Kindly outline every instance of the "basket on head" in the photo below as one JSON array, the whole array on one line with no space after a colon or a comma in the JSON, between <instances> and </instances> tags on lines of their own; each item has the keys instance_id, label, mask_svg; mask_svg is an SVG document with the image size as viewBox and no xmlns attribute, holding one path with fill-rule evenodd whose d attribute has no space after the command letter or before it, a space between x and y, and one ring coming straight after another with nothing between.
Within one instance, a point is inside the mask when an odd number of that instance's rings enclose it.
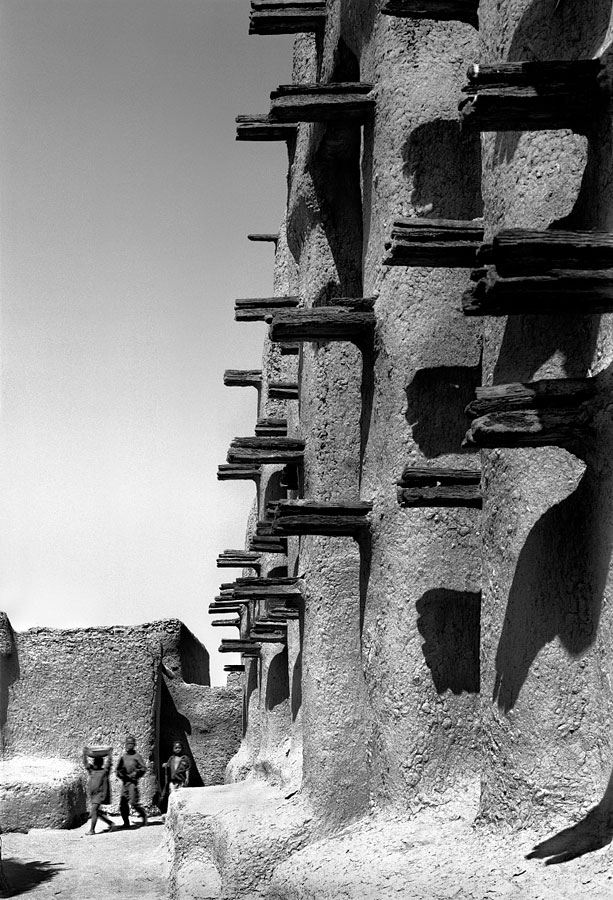
<instances>
[{"instance_id":1,"label":"basket on head","mask_svg":"<svg viewBox=\"0 0 613 900\"><path fill-rule=\"evenodd\" d=\"M84 754L91 758L101 758L112 755L113 749L111 746L84 746Z\"/></svg>"}]
</instances>

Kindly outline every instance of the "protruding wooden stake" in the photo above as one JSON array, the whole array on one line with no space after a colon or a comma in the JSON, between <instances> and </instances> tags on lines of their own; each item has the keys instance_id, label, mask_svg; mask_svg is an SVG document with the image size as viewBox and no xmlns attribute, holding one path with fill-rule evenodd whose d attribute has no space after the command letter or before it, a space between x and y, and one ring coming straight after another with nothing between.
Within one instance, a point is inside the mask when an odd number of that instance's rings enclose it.
<instances>
[{"instance_id":1,"label":"protruding wooden stake","mask_svg":"<svg viewBox=\"0 0 613 900\"><path fill-rule=\"evenodd\" d=\"M421 468L407 465L398 483L398 502L403 507L458 507L481 508L482 502L480 483L480 473L468 470Z\"/></svg>"},{"instance_id":2,"label":"protruding wooden stake","mask_svg":"<svg viewBox=\"0 0 613 900\"><path fill-rule=\"evenodd\" d=\"M240 613L242 608L242 604L215 603L215 602L208 605L208 613L212 615L220 613Z\"/></svg>"},{"instance_id":3,"label":"protruding wooden stake","mask_svg":"<svg viewBox=\"0 0 613 900\"><path fill-rule=\"evenodd\" d=\"M229 464L221 464L218 466L217 477L219 481L235 480L251 480L259 483L261 476L261 468L257 465Z\"/></svg>"},{"instance_id":4,"label":"protruding wooden stake","mask_svg":"<svg viewBox=\"0 0 613 900\"><path fill-rule=\"evenodd\" d=\"M263 35L309 33L316 33L322 31L325 26L326 16L326 5L324 0L252 0L250 18L249 33Z\"/></svg>"},{"instance_id":5,"label":"protruding wooden stake","mask_svg":"<svg viewBox=\"0 0 613 900\"><path fill-rule=\"evenodd\" d=\"M274 243L276 248L279 238L279 233L251 233L247 235L247 240L254 242L270 242Z\"/></svg>"},{"instance_id":6,"label":"protruding wooden stake","mask_svg":"<svg viewBox=\"0 0 613 900\"><path fill-rule=\"evenodd\" d=\"M464 127L480 131L522 131L568 129L585 134L593 125L604 95L599 82L602 66L597 58L570 61L516 62L491 65L472 65L468 72L469 84L461 90L470 96L460 103L460 117Z\"/></svg>"},{"instance_id":7,"label":"protruding wooden stake","mask_svg":"<svg viewBox=\"0 0 613 900\"><path fill-rule=\"evenodd\" d=\"M262 553L287 555L287 544L286 540L273 537L255 536L250 539L249 545L251 550Z\"/></svg>"},{"instance_id":8,"label":"protruding wooden stake","mask_svg":"<svg viewBox=\"0 0 613 900\"><path fill-rule=\"evenodd\" d=\"M300 302L300 298L296 296L284 296L282 297L260 298L251 298L237 299L235 302L235 319L237 322L246 321L270 321L277 310L294 308L298 306Z\"/></svg>"},{"instance_id":9,"label":"protruding wooden stake","mask_svg":"<svg viewBox=\"0 0 613 900\"><path fill-rule=\"evenodd\" d=\"M237 437L231 443L227 458L229 463L285 464L290 463L295 464L301 464L304 456L305 441L300 439L274 436L276 437Z\"/></svg>"},{"instance_id":10,"label":"protruding wooden stake","mask_svg":"<svg viewBox=\"0 0 613 900\"><path fill-rule=\"evenodd\" d=\"M212 627L236 627L240 628L241 623L239 619L219 619L213 621L210 623Z\"/></svg>"},{"instance_id":11,"label":"protruding wooden stake","mask_svg":"<svg viewBox=\"0 0 613 900\"><path fill-rule=\"evenodd\" d=\"M283 418L277 418L270 417L258 419L255 428L255 432L256 436L278 436L283 437L287 436L287 420Z\"/></svg>"},{"instance_id":12,"label":"protruding wooden stake","mask_svg":"<svg viewBox=\"0 0 613 900\"><path fill-rule=\"evenodd\" d=\"M254 387L259 390L262 384L262 370L229 370L224 371L223 381L225 386L236 387Z\"/></svg>"},{"instance_id":13,"label":"protruding wooden stake","mask_svg":"<svg viewBox=\"0 0 613 900\"><path fill-rule=\"evenodd\" d=\"M456 20L465 22L478 28L478 0L387 0L381 11L384 14L400 17L419 19L423 18L441 21Z\"/></svg>"},{"instance_id":14,"label":"protruding wooden stake","mask_svg":"<svg viewBox=\"0 0 613 900\"><path fill-rule=\"evenodd\" d=\"M282 122L271 119L267 114L261 115L240 115L236 117L237 128L236 141L283 141L291 145L295 142L297 134L297 124L286 121Z\"/></svg>"},{"instance_id":15,"label":"protruding wooden stake","mask_svg":"<svg viewBox=\"0 0 613 900\"><path fill-rule=\"evenodd\" d=\"M230 639L226 640L222 639L221 643L218 649L220 653L240 653L245 656L260 656L260 647L258 643L250 640L234 640Z\"/></svg>"},{"instance_id":16,"label":"protruding wooden stake","mask_svg":"<svg viewBox=\"0 0 613 900\"><path fill-rule=\"evenodd\" d=\"M385 245L388 253L383 261L385 265L448 267L474 267L476 260L476 253L483 240L484 231L482 221L405 218L393 222L390 239Z\"/></svg>"},{"instance_id":17,"label":"protruding wooden stake","mask_svg":"<svg viewBox=\"0 0 613 900\"><path fill-rule=\"evenodd\" d=\"M268 387L268 395L270 399L276 399L295 400L299 399L299 387L296 382L278 381L276 382L269 382Z\"/></svg>"},{"instance_id":18,"label":"protruding wooden stake","mask_svg":"<svg viewBox=\"0 0 613 900\"><path fill-rule=\"evenodd\" d=\"M223 670L225 672L232 673L245 672L245 666L238 664L231 664L229 665L224 665Z\"/></svg>"},{"instance_id":19,"label":"protruding wooden stake","mask_svg":"<svg viewBox=\"0 0 613 900\"><path fill-rule=\"evenodd\" d=\"M306 309L299 309L277 312L273 317L269 333L270 339L275 342L312 341L326 340L337 341L349 341L361 346L372 343L375 325L375 314L371 311L356 311L340 307L318 307Z\"/></svg>"},{"instance_id":20,"label":"protruding wooden stake","mask_svg":"<svg viewBox=\"0 0 613 900\"><path fill-rule=\"evenodd\" d=\"M361 501L337 502L323 502L308 500L288 500L279 502L272 525L273 535L306 535L349 536L357 538L368 529L368 515L372 508L372 503Z\"/></svg>"},{"instance_id":21,"label":"protruding wooden stake","mask_svg":"<svg viewBox=\"0 0 613 900\"><path fill-rule=\"evenodd\" d=\"M492 447L525 447L558 446L573 450L579 449L594 436L591 412L587 403L595 396L594 379L550 379L523 384L510 384L476 388L477 399L467 406L467 415L473 420L464 442L465 446Z\"/></svg>"},{"instance_id":22,"label":"protruding wooden stake","mask_svg":"<svg viewBox=\"0 0 613 900\"><path fill-rule=\"evenodd\" d=\"M352 120L362 123L373 115L376 103L373 93L373 85L359 82L347 83L313 83L282 85L271 93L271 103L270 120L280 122L323 122L345 120Z\"/></svg>"},{"instance_id":23,"label":"protruding wooden stake","mask_svg":"<svg viewBox=\"0 0 613 900\"><path fill-rule=\"evenodd\" d=\"M259 570L261 562L260 557L258 554L243 550L226 550L217 557L217 568L253 568Z\"/></svg>"}]
</instances>

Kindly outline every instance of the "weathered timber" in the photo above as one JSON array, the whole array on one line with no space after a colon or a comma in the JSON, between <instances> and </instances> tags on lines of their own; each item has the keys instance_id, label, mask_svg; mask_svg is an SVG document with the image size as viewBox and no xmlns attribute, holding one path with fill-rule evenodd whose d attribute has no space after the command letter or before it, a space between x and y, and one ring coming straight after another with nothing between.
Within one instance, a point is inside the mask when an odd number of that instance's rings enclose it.
<instances>
[{"instance_id":1,"label":"weathered timber","mask_svg":"<svg viewBox=\"0 0 613 900\"><path fill-rule=\"evenodd\" d=\"M394 220L389 241L385 245L388 252L383 261L385 265L448 267L473 267L476 262L476 253L483 241L484 234L482 221L404 218Z\"/></svg>"},{"instance_id":2,"label":"weathered timber","mask_svg":"<svg viewBox=\"0 0 613 900\"><path fill-rule=\"evenodd\" d=\"M473 420L464 442L464 446L491 447L525 447L558 446L576 450L595 435L588 401L595 396L594 379L551 379L525 384L511 384L477 388L477 399L467 406L467 415Z\"/></svg>"},{"instance_id":3,"label":"weathered timber","mask_svg":"<svg viewBox=\"0 0 613 900\"><path fill-rule=\"evenodd\" d=\"M256 632L252 630L249 634L250 639L263 643L282 643L286 642L287 638L286 632L282 631Z\"/></svg>"},{"instance_id":4,"label":"weathered timber","mask_svg":"<svg viewBox=\"0 0 613 900\"><path fill-rule=\"evenodd\" d=\"M541 275L553 270L613 270L613 233L596 231L580 231L550 230L540 231L515 228L500 230L492 239L491 262L496 268L498 274L504 277L530 274Z\"/></svg>"},{"instance_id":5,"label":"weathered timber","mask_svg":"<svg viewBox=\"0 0 613 900\"><path fill-rule=\"evenodd\" d=\"M338 83L327 84L313 83L282 85L271 93L270 120L281 122L321 122L351 120L361 123L367 120L374 113L375 103L372 84L358 82Z\"/></svg>"},{"instance_id":6,"label":"weathered timber","mask_svg":"<svg viewBox=\"0 0 613 900\"><path fill-rule=\"evenodd\" d=\"M406 466L398 483L397 495L399 504L403 507L458 507L481 508L482 500L480 485L480 473L468 470L423 468L411 466Z\"/></svg>"},{"instance_id":7,"label":"weathered timber","mask_svg":"<svg viewBox=\"0 0 613 900\"><path fill-rule=\"evenodd\" d=\"M261 477L261 468L256 465L226 464L219 464L217 472L217 477L219 481L230 480L251 480L258 483Z\"/></svg>"},{"instance_id":8,"label":"weathered timber","mask_svg":"<svg viewBox=\"0 0 613 900\"><path fill-rule=\"evenodd\" d=\"M211 626L216 627L240 627L241 624L240 619L219 619L211 622Z\"/></svg>"},{"instance_id":9,"label":"weathered timber","mask_svg":"<svg viewBox=\"0 0 613 900\"><path fill-rule=\"evenodd\" d=\"M269 382L268 387L268 396L272 399L278 399L295 400L299 398L299 387L296 382L278 381L276 382Z\"/></svg>"},{"instance_id":10,"label":"weathered timber","mask_svg":"<svg viewBox=\"0 0 613 900\"><path fill-rule=\"evenodd\" d=\"M261 553L265 553L287 555L287 544L285 540L269 537L256 537L251 538L249 543L250 549Z\"/></svg>"},{"instance_id":11,"label":"weathered timber","mask_svg":"<svg viewBox=\"0 0 613 900\"><path fill-rule=\"evenodd\" d=\"M220 612L227 613L240 613L243 605L235 604L232 605L224 603L211 603L208 608L208 612L212 615L216 614Z\"/></svg>"},{"instance_id":12,"label":"weathered timber","mask_svg":"<svg viewBox=\"0 0 613 900\"><path fill-rule=\"evenodd\" d=\"M539 315L599 314L613 311L613 269L583 271L577 270L551 270L547 275L532 275L503 278L492 267L465 291L462 298L463 311L466 316Z\"/></svg>"},{"instance_id":13,"label":"weathered timber","mask_svg":"<svg viewBox=\"0 0 613 900\"><path fill-rule=\"evenodd\" d=\"M269 437L256 436L254 437L237 437L231 443L227 458L229 463L285 464L289 463L296 464L302 463L305 445L304 440L277 436Z\"/></svg>"},{"instance_id":14,"label":"weathered timber","mask_svg":"<svg viewBox=\"0 0 613 900\"><path fill-rule=\"evenodd\" d=\"M350 341L361 347L372 342L375 326L375 314L371 311L356 311L340 307L318 307L306 309L297 309L277 312L273 317L269 332L270 339L275 342L316 341L322 340L339 341Z\"/></svg>"},{"instance_id":15,"label":"weathered timber","mask_svg":"<svg viewBox=\"0 0 613 900\"><path fill-rule=\"evenodd\" d=\"M252 0L250 16L249 33L263 35L309 33L316 33L322 31L325 25L326 17L326 5L324 0L265 0Z\"/></svg>"},{"instance_id":16,"label":"weathered timber","mask_svg":"<svg viewBox=\"0 0 613 900\"><path fill-rule=\"evenodd\" d=\"M247 235L247 239L252 242L270 242L276 245L279 239L279 233L251 233Z\"/></svg>"},{"instance_id":17,"label":"weathered timber","mask_svg":"<svg viewBox=\"0 0 613 900\"><path fill-rule=\"evenodd\" d=\"M453 20L462 21L478 28L478 0L388 0L381 10L382 14L417 19L430 19L440 21L448 21Z\"/></svg>"},{"instance_id":18,"label":"weathered timber","mask_svg":"<svg viewBox=\"0 0 613 900\"><path fill-rule=\"evenodd\" d=\"M277 598L283 601L293 598L299 598L302 596L301 583L295 579L289 579L282 581L262 578L260 579L244 579L238 580L235 584L234 592L237 599L252 598L260 597L268 599L273 599Z\"/></svg>"},{"instance_id":19,"label":"weathered timber","mask_svg":"<svg viewBox=\"0 0 613 900\"><path fill-rule=\"evenodd\" d=\"M250 321L270 321L276 311L282 309L294 308L298 306L300 302L300 298L296 296L281 296L283 297L259 298L244 298L235 300L235 321L239 322Z\"/></svg>"},{"instance_id":20,"label":"weathered timber","mask_svg":"<svg viewBox=\"0 0 613 900\"><path fill-rule=\"evenodd\" d=\"M283 437L287 436L287 420L283 418L275 418L270 417L266 418L258 418L255 428L255 432L256 436L273 436L277 435Z\"/></svg>"},{"instance_id":21,"label":"weathered timber","mask_svg":"<svg viewBox=\"0 0 613 900\"><path fill-rule=\"evenodd\" d=\"M249 567L259 570L261 562L259 554L253 553L243 550L224 550L217 558L217 567L222 568L244 568Z\"/></svg>"},{"instance_id":22,"label":"weathered timber","mask_svg":"<svg viewBox=\"0 0 613 900\"><path fill-rule=\"evenodd\" d=\"M368 529L368 514L372 508L372 504L364 501L334 502L322 502L306 500L287 500L279 503L272 525L273 534L282 535L306 535L349 536L357 538Z\"/></svg>"},{"instance_id":23,"label":"weathered timber","mask_svg":"<svg viewBox=\"0 0 613 900\"><path fill-rule=\"evenodd\" d=\"M297 134L297 124L285 121L272 120L269 116L265 115L240 115L236 117L237 130L236 135L236 141L283 141L289 144L295 142Z\"/></svg>"},{"instance_id":24,"label":"weathered timber","mask_svg":"<svg viewBox=\"0 0 613 900\"><path fill-rule=\"evenodd\" d=\"M298 609L285 606L278 608L269 610L269 615L271 620L278 621L294 620L299 619L300 613Z\"/></svg>"},{"instance_id":25,"label":"weathered timber","mask_svg":"<svg viewBox=\"0 0 613 900\"><path fill-rule=\"evenodd\" d=\"M231 673L244 672L246 666L238 664L231 664L229 665L224 665L223 670L225 672Z\"/></svg>"},{"instance_id":26,"label":"weathered timber","mask_svg":"<svg viewBox=\"0 0 613 900\"><path fill-rule=\"evenodd\" d=\"M459 104L461 122L465 128L483 131L518 131L570 129L579 133L587 133L595 121L597 110L604 96L599 77L603 67L598 59L585 59L570 61L539 61L504 63L493 65L472 65L468 72L469 84L461 89L470 96Z\"/></svg>"},{"instance_id":27,"label":"weathered timber","mask_svg":"<svg viewBox=\"0 0 613 900\"><path fill-rule=\"evenodd\" d=\"M218 649L220 653L240 653L246 656L260 656L260 647L258 643L250 640L242 640L222 639L221 643Z\"/></svg>"},{"instance_id":28,"label":"weathered timber","mask_svg":"<svg viewBox=\"0 0 613 900\"><path fill-rule=\"evenodd\" d=\"M229 369L224 371L223 382L225 386L236 387L254 387L260 390L262 383L262 370L233 370Z\"/></svg>"}]
</instances>

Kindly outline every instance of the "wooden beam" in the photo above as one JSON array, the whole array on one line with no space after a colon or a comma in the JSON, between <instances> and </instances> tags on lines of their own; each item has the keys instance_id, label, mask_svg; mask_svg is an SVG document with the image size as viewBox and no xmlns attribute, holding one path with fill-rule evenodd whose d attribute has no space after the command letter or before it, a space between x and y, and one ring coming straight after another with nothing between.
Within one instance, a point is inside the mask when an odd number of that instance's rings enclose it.
<instances>
[{"instance_id":1,"label":"wooden beam","mask_svg":"<svg viewBox=\"0 0 613 900\"><path fill-rule=\"evenodd\" d=\"M236 627L240 628L241 623L239 619L219 619L213 621L210 623L212 627Z\"/></svg>"},{"instance_id":2,"label":"wooden beam","mask_svg":"<svg viewBox=\"0 0 613 900\"><path fill-rule=\"evenodd\" d=\"M235 302L235 321L239 322L246 321L269 321L277 310L297 307L301 299L297 296L281 296L283 297L259 298L251 298L237 299Z\"/></svg>"},{"instance_id":3,"label":"wooden beam","mask_svg":"<svg viewBox=\"0 0 613 900\"><path fill-rule=\"evenodd\" d=\"M284 539L280 539L273 537L261 537L255 536L250 539L249 545L251 549L260 553L265 553L287 555L287 543Z\"/></svg>"},{"instance_id":4,"label":"wooden beam","mask_svg":"<svg viewBox=\"0 0 613 900\"><path fill-rule=\"evenodd\" d=\"M287 640L287 636L286 632L280 631L274 631L264 632L250 630L249 635L250 639L258 641L260 643L285 643Z\"/></svg>"},{"instance_id":5,"label":"wooden beam","mask_svg":"<svg viewBox=\"0 0 613 900\"><path fill-rule=\"evenodd\" d=\"M261 560L258 554L243 550L224 550L217 558L217 568L244 568L248 567L256 569L260 569Z\"/></svg>"},{"instance_id":6,"label":"wooden beam","mask_svg":"<svg viewBox=\"0 0 613 900\"><path fill-rule=\"evenodd\" d=\"M220 653L240 653L246 656L260 656L260 648L259 644L249 640L244 640L222 639L221 643L218 649Z\"/></svg>"},{"instance_id":7,"label":"wooden beam","mask_svg":"<svg viewBox=\"0 0 613 900\"><path fill-rule=\"evenodd\" d=\"M215 603L216 602L209 604L208 609L208 614L213 615L221 612L226 613L240 613L242 608L242 604L235 604Z\"/></svg>"},{"instance_id":8,"label":"wooden beam","mask_svg":"<svg viewBox=\"0 0 613 900\"><path fill-rule=\"evenodd\" d=\"M397 495L400 506L409 508L418 507L458 507L481 508L482 500L480 485L480 472L462 469L440 469L406 466L398 483Z\"/></svg>"},{"instance_id":9,"label":"wooden beam","mask_svg":"<svg viewBox=\"0 0 613 900\"><path fill-rule=\"evenodd\" d=\"M252 242L271 242L277 245L279 238L279 233L250 233L247 235L247 239Z\"/></svg>"},{"instance_id":10,"label":"wooden beam","mask_svg":"<svg viewBox=\"0 0 613 900\"><path fill-rule=\"evenodd\" d=\"M349 536L357 538L368 529L368 515L372 508L372 503L361 501L336 502L332 501L324 502L308 500L286 500L279 503L272 525L273 535L304 535Z\"/></svg>"},{"instance_id":11,"label":"wooden beam","mask_svg":"<svg viewBox=\"0 0 613 900\"><path fill-rule=\"evenodd\" d=\"M541 275L557 270L577 270L584 271L613 269L613 233L598 231L583 231L549 230L543 231L514 228L499 231L492 240L490 261L496 268L498 274L504 277L523 275Z\"/></svg>"},{"instance_id":12,"label":"wooden beam","mask_svg":"<svg viewBox=\"0 0 613 900\"><path fill-rule=\"evenodd\" d=\"M251 480L259 483L261 476L261 468L256 465L226 464L219 464L217 472L217 479L221 481L236 480Z\"/></svg>"},{"instance_id":13,"label":"wooden beam","mask_svg":"<svg viewBox=\"0 0 613 900\"><path fill-rule=\"evenodd\" d=\"M441 21L457 20L465 22L478 28L478 0L388 0L381 10L383 14L399 17L406 17L416 19L429 19Z\"/></svg>"},{"instance_id":14,"label":"wooden beam","mask_svg":"<svg viewBox=\"0 0 613 900\"><path fill-rule=\"evenodd\" d=\"M273 120L267 115L238 115L236 119L237 128L236 141L283 141L289 144L295 142L297 134L297 124Z\"/></svg>"},{"instance_id":15,"label":"wooden beam","mask_svg":"<svg viewBox=\"0 0 613 900\"><path fill-rule=\"evenodd\" d=\"M375 314L371 311L356 311L340 307L317 307L306 309L298 309L276 312L272 319L269 336L273 342L318 341L322 340L339 341L349 341L361 346L372 343L375 326Z\"/></svg>"},{"instance_id":16,"label":"wooden beam","mask_svg":"<svg viewBox=\"0 0 613 900\"><path fill-rule=\"evenodd\" d=\"M237 437L231 443L227 458L229 463L285 464L290 463L297 464L302 463L305 445L305 441L300 439L274 436L274 437L255 437Z\"/></svg>"},{"instance_id":17,"label":"wooden beam","mask_svg":"<svg viewBox=\"0 0 613 900\"><path fill-rule=\"evenodd\" d=\"M241 672L245 672L245 666L240 664L231 664L229 665L224 665L223 670L225 672L232 673Z\"/></svg>"},{"instance_id":18,"label":"wooden beam","mask_svg":"<svg viewBox=\"0 0 613 900\"><path fill-rule=\"evenodd\" d=\"M234 593L237 599L252 598L279 599L285 601L289 599L298 599L302 596L301 581L294 578L283 579L251 578L243 578L235 581Z\"/></svg>"},{"instance_id":19,"label":"wooden beam","mask_svg":"<svg viewBox=\"0 0 613 900\"><path fill-rule=\"evenodd\" d=\"M326 18L326 7L325 0L275 0L252 0L250 18L249 33L263 35L309 33L318 33L324 29Z\"/></svg>"},{"instance_id":20,"label":"wooden beam","mask_svg":"<svg viewBox=\"0 0 613 900\"><path fill-rule=\"evenodd\" d=\"M523 384L510 384L476 388L477 399L467 406L467 415L473 420L464 442L464 446L491 447L525 447L558 446L573 450L579 448L594 436L594 430L589 402L596 394L594 379L550 379Z\"/></svg>"},{"instance_id":21,"label":"wooden beam","mask_svg":"<svg viewBox=\"0 0 613 900\"><path fill-rule=\"evenodd\" d=\"M268 382L268 398L273 399L295 400L299 399L299 387L297 383L285 381Z\"/></svg>"},{"instance_id":22,"label":"wooden beam","mask_svg":"<svg viewBox=\"0 0 613 900\"><path fill-rule=\"evenodd\" d=\"M579 133L587 133L597 117L598 109L604 95L598 79L603 67L597 58L569 61L502 62L494 65L472 65L468 71L469 84L461 89L469 96L459 104L461 124L466 128L479 131L522 131L570 129Z\"/></svg>"},{"instance_id":23,"label":"wooden beam","mask_svg":"<svg viewBox=\"0 0 613 900\"><path fill-rule=\"evenodd\" d=\"M390 239L385 245L388 252L383 261L385 265L395 266L472 267L476 264L476 253L483 241L484 233L482 220L457 220L404 218L393 221Z\"/></svg>"},{"instance_id":24,"label":"wooden beam","mask_svg":"<svg viewBox=\"0 0 613 900\"><path fill-rule=\"evenodd\" d=\"M465 316L537 315L574 315L599 314L613 311L613 269L591 271L565 270L553 271L546 275L538 275L503 278L492 267L487 269L482 277L468 288L462 298L462 305Z\"/></svg>"},{"instance_id":25,"label":"wooden beam","mask_svg":"<svg viewBox=\"0 0 613 900\"><path fill-rule=\"evenodd\" d=\"M233 370L229 369L224 371L223 381L225 386L236 387L254 387L259 390L262 384L262 370Z\"/></svg>"},{"instance_id":26,"label":"wooden beam","mask_svg":"<svg viewBox=\"0 0 613 900\"><path fill-rule=\"evenodd\" d=\"M277 435L283 437L287 436L287 419L283 418L266 417L268 418L258 418L255 428L255 432L256 436L273 436Z\"/></svg>"},{"instance_id":27,"label":"wooden beam","mask_svg":"<svg viewBox=\"0 0 613 900\"><path fill-rule=\"evenodd\" d=\"M376 102L372 93L374 85L358 82L325 84L313 83L282 85L271 93L270 120L280 122L321 122L349 120L362 123L373 115Z\"/></svg>"}]
</instances>

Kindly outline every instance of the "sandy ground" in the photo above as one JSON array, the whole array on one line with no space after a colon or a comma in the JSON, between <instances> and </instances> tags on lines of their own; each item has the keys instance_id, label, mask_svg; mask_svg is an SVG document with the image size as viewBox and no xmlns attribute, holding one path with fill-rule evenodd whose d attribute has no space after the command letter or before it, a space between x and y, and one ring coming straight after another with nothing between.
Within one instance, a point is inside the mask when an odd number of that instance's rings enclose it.
<instances>
[{"instance_id":1,"label":"sandy ground","mask_svg":"<svg viewBox=\"0 0 613 900\"><path fill-rule=\"evenodd\" d=\"M93 838L84 836L89 824L70 830L35 829L26 834L9 833L2 836L2 855L4 872L11 889L9 893L0 893L2 897L26 897L35 900L59 899L74 900L164 900L167 896L167 886L162 822L159 818L151 818L148 827L135 826L128 831L119 829L103 834L107 826L99 822L97 833ZM115 818L117 825L121 824L121 819Z\"/></svg>"}]
</instances>

